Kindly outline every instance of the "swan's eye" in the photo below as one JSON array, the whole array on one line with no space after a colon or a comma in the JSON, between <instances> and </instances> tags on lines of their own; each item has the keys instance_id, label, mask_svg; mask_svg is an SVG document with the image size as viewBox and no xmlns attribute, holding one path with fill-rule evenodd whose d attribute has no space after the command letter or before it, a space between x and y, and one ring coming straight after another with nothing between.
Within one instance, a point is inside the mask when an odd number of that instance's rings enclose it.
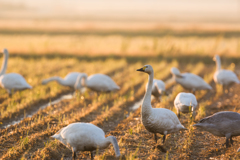
<instances>
[{"instance_id":1,"label":"swan's eye","mask_svg":"<svg viewBox=\"0 0 240 160\"><path fill-rule=\"evenodd\" d=\"M145 67L148 68L148 66Z\"/></svg>"}]
</instances>

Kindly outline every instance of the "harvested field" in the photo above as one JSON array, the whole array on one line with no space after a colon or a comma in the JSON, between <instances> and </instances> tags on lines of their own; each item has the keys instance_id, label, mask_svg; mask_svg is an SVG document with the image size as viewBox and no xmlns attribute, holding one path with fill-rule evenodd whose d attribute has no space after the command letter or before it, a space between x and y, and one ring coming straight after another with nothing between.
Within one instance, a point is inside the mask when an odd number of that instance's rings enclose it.
<instances>
[{"instance_id":1,"label":"harvested field","mask_svg":"<svg viewBox=\"0 0 240 160\"><path fill-rule=\"evenodd\" d=\"M224 94L220 86L215 86L212 77L215 70L215 63L211 60L214 54L221 54L223 67L234 71L240 78L240 59L238 54L240 50L240 44L239 37L211 34L180 36L163 34L157 36L147 33L140 36L115 33L108 33L108 35L91 34L87 33L74 35L70 34L37 34L13 32L8 32L0 35L0 48L8 47L10 55L7 73L15 72L21 74L34 89L17 92L10 98L4 89L0 89L0 159L71 159L72 152L59 142L49 138L60 129L74 122L88 122L96 125L103 129L107 135L113 135L117 138L122 156L120 159L239 159L240 155L236 152L239 147L240 137L234 138L234 144L229 148L224 147L225 138L216 137L207 132L202 132L192 127L194 123L203 118L219 111L231 111L240 112L239 96L240 86L236 84L231 85L230 92ZM174 84L171 79L170 67L178 67L181 72L189 72L199 75L213 87L212 91L201 91L195 93L199 104L196 118L193 122L188 114L182 114L180 121L189 130L168 135L164 146L167 152L162 152L158 147L161 143L161 138L156 145L152 134L147 131L141 123L141 106L134 111L132 107L144 97L147 75L135 71L145 64L150 64L154 67L155 78L166 82L168 96L163 96L161 102L153 99L152 106L159 108L168 108L176 113L173 103L174 99L179 92L186 91L179 85ZM46 78L56 76L63 77L69 73L75 71L89 74L102 73L110 76L121 88L118 92L97 94L88 89L85 93L76 92L71 88L62 86L55 82L42 85L41 81ZM115 159L113 147L109 145L107 149L95 152L95 159ZM75 93L72 98L63 100L55 104L51 104L45 108L40 109L44 104L54 101L63 95ZM88 152L78 152L78 159L91 159ZM16 124L6 127L14 121L20 121ZM21 42L22 37L26 39Z\"/></svg>"}]
</instances>

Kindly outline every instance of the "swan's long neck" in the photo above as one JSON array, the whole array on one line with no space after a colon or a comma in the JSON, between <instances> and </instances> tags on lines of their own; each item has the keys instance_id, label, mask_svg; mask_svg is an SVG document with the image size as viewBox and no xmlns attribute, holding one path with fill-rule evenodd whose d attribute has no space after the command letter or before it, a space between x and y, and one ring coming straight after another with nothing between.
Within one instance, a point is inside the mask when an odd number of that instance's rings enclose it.
<instances>
[{"instance_id":1,"label":"swan's long neck","mask_svg":"<svg viewBox=\"0 0 240 160\"><path fill-rule=\"evenodd\" d=\"M4 74L5 74L6 70L7 70L8 56L9 56L7 51L3 52L4 54L4 58L3 62L0 73L0 76Z\"/></svg>"},{"instance_id":2,"label":"swan's long neck","mask_svg":"<svg viewBox=\"0 0 240 160\"><path fill-rule=\"evenodd\" d=\"M154 74L153 72L149 75L148 84L147 90L146 92L143 100L142 109L142 118L151 114L152 107L151 106L151 96L152 90L153 80Z\"/></svg>"},{"instance_id":3,"label":"swan's long neck","mask_svg":"<svg viewBox=\"0 0 240 160\"><path fill-rule=\"evenodd\" d=\"M100 141L98 145L100 149L103 149L108 147L110 143L113 145L115 152L116 157L119 157L120 156L120 152L117 140L116 139L114 136L108 136L108 137L103 139L103 140Z\"/></svg>"},{"instance_id":4,"label":"swan's long neck","mask_svg":"<svg viewBox=\"0 0 240 160\"><path fill-rule=\"evenodd\" d=\"M57 81L59 84L64 85L68 85L67 81L63 79L60 77L54 76L56 77L52 77L44 80L45 85L46 84L52 81Z\"/></svg>"},{"instance_id":5,"label":"swan's long neck","mask_svg":"<svg viewBox=\"0 0 240 160\"><path fill-rule=\"evenodd\" d=\"M87 74L81 74L83 75L79 75L76 81L75 85L75 89L81 89L82 85L83 87L87 87Z\"/></svg>"},{"instance_id":6,"label":"swan's long neck","mask_svg":"<svg viewBox=\"0 0 240 160\"><path fill-rule=\"evenodd\" d=\"M219 57L217 57L216 60L216 68L217 72L219 70L221 70L221 61Z\"/></svg>"}]
</instances>

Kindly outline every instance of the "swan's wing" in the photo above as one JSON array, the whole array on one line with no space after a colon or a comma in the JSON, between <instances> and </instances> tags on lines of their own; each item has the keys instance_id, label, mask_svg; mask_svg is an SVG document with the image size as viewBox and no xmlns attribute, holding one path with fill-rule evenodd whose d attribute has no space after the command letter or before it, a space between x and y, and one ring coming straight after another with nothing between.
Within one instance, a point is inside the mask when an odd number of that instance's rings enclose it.
<instances>
[{"instance_id":1,"label":"swan's wing","mask_svg":"<svg viewBox=\"0 0 240 160\"><path fill-rule=\"evenodd\" d=\"M199 123L205 123L212 124L224 121L235 120L240 120L240 114L235 112L225 111L221 112L219 112L207 117L200 120Z\"/></svg>"},{"instance_id":2,"label":"swan's wing","mask_svg":"<svg viewBox=\"0 0 240 160\"><path fill-rule=\"evenodd\" d=\"M116 84L109 76L101 74L97 74L90 76L87 80L87 84L89 88L100 91L110 91L120 89L120 87L116 85Z\"/></svg>"},{"instance_id":3,"label":"swan's wing","mask_svg":"<svg viewBox=\"0 0 240 160\"><path fill-rule=\"evenodd\" d=\"M68 73L64 78L64 79L69 85L73 85L74 86L78 77L78 76L82 75L82 73L76 72L70 72L72 73Z\"/></svg>"},{"instance_id":4,"label":"swan's wing","mask_svg":"<svg viewBox=\"0 0 240 160\"><path fill-rule=\"evenodd\" d=\"M190 73L183 73L185 74L181 74L183 75L184 79L188 85L196 88L207 89L212 89L212 87L203 80L200 76Z\"/></svg>"},{"instance_id":5,"label":"swan's wing","mask_svg":"<svg viewBox=\"0 0 240 160\"><path fill-rule=\"evenodd\" d=\"M20 74L14 73L11 73L3 75L2 81L2 85L6 88L11 89L15 88L14 89L32 88Z\"/></svg>"},{"instance_id":6,"label":"swan's wing","mask_svg":"<svg viewBox=\"0 0 240 160\"><path fill-rule=\"evenodd\" d=\"M239 80L235 73L229 70L219 70L221 71L217 71L216 74L215 76L214 74L214 77L218 83L223 84L228 84L234 82L239 83Z\"/></svg>"}]
</instances>

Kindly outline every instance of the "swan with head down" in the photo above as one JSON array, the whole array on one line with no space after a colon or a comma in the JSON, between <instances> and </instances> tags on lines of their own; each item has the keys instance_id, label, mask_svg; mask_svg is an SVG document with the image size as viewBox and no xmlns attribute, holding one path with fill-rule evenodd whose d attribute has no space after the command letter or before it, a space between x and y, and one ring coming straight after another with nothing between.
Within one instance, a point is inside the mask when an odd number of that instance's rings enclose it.
<instances>
[{"instance_id":1,"label":"swan with head down","mask_svg":"<svg viewBox=\"0 0 240 160\"><path fill-rule=\"evenodd\" d=\"M235 73L230 70L221 69L221 61L219 56L218 55L214 55L216 56L212 59L215 61L216 61L216 70L214 74L213 78L215 82L215 83L220 84L221 84L223 88L223 92L227 86L233 83L235 83L239 84L240 82L238 78Z\"/></svg>"},{"instance_id":2,"label":"swan with head down","mask_svg":"<svg viewBox=\"0 0 240 160\"><path fill-rule=\"evenodd\" d=\"M197 90L210 90L213 88L203 80L200 76L190 73L183 73L181 74L179 70L177 68L173 67L171 69L171 72L175 81L176 81L176 83L180 84L183 88L191 90L193 93Z\"/></svg>"},{"instance_id":3,"label":"swan with head down","mask_svg":"<svg viewBox=\"0 0 240 160\"><path fill-rule=\"evenodd\" d=\"M86 74L81 74L83 75L78 76L77 80L75 84L75 89L81 89L82 87L86 87L94 91L99 92L108 92L118 90L121 88L108 76L103 74L94 74L88 77L87 76Z\"/></svg>"},{"instance_id":4,"label":"swan with head down","mask_svg":"<svg viewBox=\"0 0 240 160\"><path fill-rule=\"evenodd\" d=\"M1 71L0 72L0 85L5 89L6 89L10 96L14 91L21 90L30 89L32 88L26 81L23 77L22 75L15 73L11 73L5 74L7 67L7 65L9 54L7 49L3 49L4 59L4 60Z\"/></svg>"},{"instance_id":5,"label":"swan with head down","mask_svg":"<svg viewBox=\"0 0 240 160\"><path fill-rule=\"evenodd\" d=\"M90 123L73 123L61 129L55 134L50 137L57 139L62 143L67 146L71 147L73 152L72 157L74 160L76 157L76 152L79 151L90 151L91 153L91 159L93 160L93 155L92 151L96 150L97 149L104 149L108 147L111 143L113 146L115 151L116 157L120 157L120 153L118 143L115 137L113 136L109 136L105 138L105 134L103 130L100 128Z\"/></svg>"},{"instance_id":6,"label":"swan with head down","mask_svg":"<svg viewBox=\"0 0 240 160\"><path fill-rule=\"evenodd\" d=\"M142 104L141 117L142 115L142 122L146 129L150 132L154 133L155 139L157 144L157 135L155 134L159 133L163 135L163 144L165 141L166 135L172 133L177 132L181 130L186 130L186 129L180 122L178 118L175 113L168 109L162 108L152 108L151 103L151 97L153 81L154 73L153 69L151 65L145 65L144 67L137 70L138 71L146 73L149 75L147 91L146 91Z\"/></svg>"},{"instance_id":7,"label":"swan with head down","mask_svg":"<svg viewBox=\"0 0 240 160\"><path fill-rule=\"evenodd\" d=\"M240 114L236 112L226 111L221 111L223 112L218 112L212 115L202 119L196 124L192 125L195 127L199 128L200 130L207 131L211 133L216 136L221 137L226 137L226 148L230 147L229 146L229 139L232 145L233 143L232 137L239 136L240 134Z\"/></svg>"},{"instance_id":8,"label":"swan with head down","mask_svg":"<svg viewBox=\"0 0 240 160\"><path fill-rule=\"evenodd\" d=\"M174 105L177 110L178 117L180 118L180 112L185 113L189 113L191 110L193 113L193 117L195 117L196 113L196 109L198 104L197 101L196 97L192 93L188 93L183 92L179 93L176 97L174 101Z\"/></svg>"},{"instance_id":9,"label":"swan with head down","mask_svg":"<svg viewBox=\"0 0 240 160\"><path fill-rule=\"evenodd\" d=\"M69 73L63 78L57 76L51 77L47 79L44 79L42 82L43 86L44 85L52 81L55 81L64 86L68 86L69 87L74 88L76 81L79 75L80 76L84 73L76 72L72 72L70 73Z\"/></svg>"}]
</instances>

